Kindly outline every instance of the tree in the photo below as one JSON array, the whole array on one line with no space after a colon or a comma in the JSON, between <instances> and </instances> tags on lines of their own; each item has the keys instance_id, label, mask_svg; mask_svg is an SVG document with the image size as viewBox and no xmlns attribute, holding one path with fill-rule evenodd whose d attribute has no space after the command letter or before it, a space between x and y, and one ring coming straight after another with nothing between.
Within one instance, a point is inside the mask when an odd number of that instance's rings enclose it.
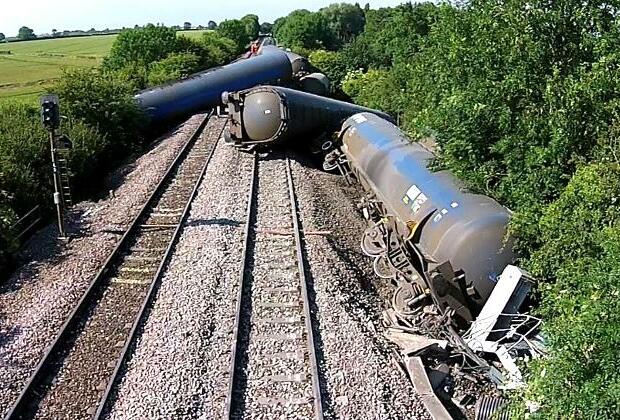
<instances>
[{"instance_id":1,"label":"tree","mask_svg":"<svg viewBox=\"0 0 620 420\"><path fill-rule=\"evenodd\" d=\"M267 34L272 33L273 27L273 26L271 23L267 22L263 22L260 26L260 33L265 34Z\"/></svg>"},{"instance_id":2,"label":"tree","mask_svg":"<svg viewBox=\"0 0 620 420\"><path fill-rule=\"evenodd\" d=\"M53 37L57 37L58 35L58 31L56 29L52 29L52 35Z\"/></svg>"},{"instance_id":3,"label":"tree","mask_svg":"<svg viewBox=\"0 0 620 420\"><path fill-rule=\"evenodd\" d=\"M5 33L0 33L0 42L4 42L6 38L4 34Z\"/></svg>"},{"instance_id":4,"label":"tree","mask_svg":"<svg viewBox=\"0 0 620 420\"><path fill-rule=\"evenodd\" d=\"M364 30L365 18L365 13L358 4L336 3L324 8L320 9L319 13L325 17L330 30L334 35L339 44L342 45L349 42Z\"/></svg>"},{"instance_id":5,"label":"tree","mask_svg":"<svg viewBox=\"0 0 620 420\"><path fill-rule=\"evenodd\" d=\"M250 40L247 34L245 25L242 21L235 19L231 20L225 20L221 22L217 29L220 35L230 39L235 42L237 48L237 52L241 52L245 50Z\"/></svg>"},{"instance_id":6,"label":"tree","mask_svg":"<svg viewBox=\"0 0 620 420\"><path fill-rule=\"evenodd\" d=\"M191 30L192 26L190 22L184 22L183 27L184 30Z\"/></svg>"},{"instance_id":7,"label":"tree","mask_svg":"<svg viewBox=\"0 0 620 420\"><path fill-rule=\"evenodd\" d=\"M138 65L147 68L153 63L167 57L170 53L178 51L180 45L175 30L162 26L157 26L150 24L143 28L126 30L120 33L115 40L110 51L109 55L104 62L104 66L109 69L117 70L129 65Z\"/></svg>"},{"instance_id":8,"label":"tree","mask_svg":"<svg viewBox=\"0 0 620 420\"><path fill-rule=\"evenodd\" d=\"M26 40L35 39L36 37L33 30L32 29L25 26L24 26L19 29L18 33L17 38L21 40Z\"/></svg>"},{"instance_id":9,"label":"tree","mask_svg":"<svg viewBox=\"0 0 620 420\"><path fill-rule=\"evenodd\" d=\"M218 32L206 32L202 34L200 41L205 51L205 67L210 67L222 65L230 61L237 53L237 47L234 41L228 38L223 36Z\"/></svg>"},{"instance_id":10,"label":"tree","mask_svg":"<svg viewBox=\"0 0 620 420\"><path fill-rule=\"evenodd\" d=\"M260 29L259 19L257 15L251 14L247 14L249 15L244 16L241 20L245 26L245 32L249 42L254 40L258 37Z\"/></svg>"},{"instance_id":11,"label":"tree","mask_svg":"<svg viewBox=\"0 0 620 420\"><path fill-rule=\"evenodd\" d=\"M329 28L323 15L319 13L314 13L303 9L294 11L282 20L276 20L274 31L278 42L292 49L317 49L322 48L332 49L335 43L335 39Z\"/></svg>"},{"instance_id":12,"label":"tree","mask_svg":"<svg viewBox=\"0 0 620 420\"><path fill-rule=\"evenodd\" d=\"M213 30L217 29L217 23L214 21L210 20L207 25L207 27L209 30Z\"/></svg>"}]
</instances>

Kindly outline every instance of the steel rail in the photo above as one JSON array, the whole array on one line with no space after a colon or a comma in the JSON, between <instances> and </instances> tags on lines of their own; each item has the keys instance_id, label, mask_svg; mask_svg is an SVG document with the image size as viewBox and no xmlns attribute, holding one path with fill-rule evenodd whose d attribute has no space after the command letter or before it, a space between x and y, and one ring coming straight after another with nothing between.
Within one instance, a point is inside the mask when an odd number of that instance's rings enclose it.
<instances>
[{"instance_id":1,"label":"steel rail","mask_svg":"<svg viewBox=\"0 0 620 420\"><path fill-rule=\"evenodd\" d=\"M319 420L323 419L322 401L316 352L310 307L310 302L304 260L297 202L296 194L291 170L290 160L287 155L286 162L289 193L293 218L293 229L295 238L298 260L298 264L304 309L305 325L307 332L307 340L308 354L311 372L315 411L315 418Z\"/></svg>"},{"instance_id":2,"label":"steel rail","mask_svg":"<svg viewBox=\"0 0 620 420\"><path fill-rule=\"evenodd\" d=\"M244 307L244 291L247 286L248 259L250 244L251 232L257 229L252 224L257 203L256 187L258 176L258 156L255 151L252 171L252 175L248 197L247 213L239 281L239 289L237 295L235 323L233 329L233 341L231 353L231 362L229 378L229 384L224 418L234 419L235 397L235 386L239 379L237 373L241 356L240 351L240 336L241 320ZM286 170L289 198L291 205L291 214L293 221L293 231L286 234L294 234L297 259L297 268L299 272L302 304L304 313L306 334L307 338L306 343L312 381L313 400L315 419L323 420L322 397L321 393L315 342L314 338L306 273L297 201L289 158L286 157Z\"/></svg>"},{"instance_id":3,"label":"steel rail","mask_svg":"<svg viewBox=\"0 0 620 420\"><path fill-rule=\"evenodd\" d=\"M52 365L54 361L54 356L60 352L64 343L71 335L75 327L79 325L83 317L83 313L88 310L101 284L107 277L117 259L133 237L134 233L140 229L140 222L147 214L166 186L168 181L183 161L215 112L211 111L202 119L199 125L193 132L188 140L183 146L181 151L170 165L168 169L119 241L98 272L77 304L70 313L54 340L48 347L17 399L4 419L17 419L22 418L33 401L41 401L40 397L36 395L36 387L45 380L49 370L53 370Z\"/></svg>"},{"instance_id":4,"label":"steel rail","mask_svg":"<svg viewBox=\"0 0 620 420\"><path fill-rule=\"evenodd\" d=\"M146 309L151 301L163 273L173 253L188 216L193 202L197 194L213 155L217 147L223 131L227 124L224 124L218 135L207 154L205 161L186 204L182 212L180 219L156 272L151 280L151 284L131 328L129 336L126 341L107 386L94 416L95 420L103 417L105 407L111 402L109 400L115 383L118 379L118 375L121 368L127 360L130 348L136 338L139 326L142 321Z\"/></svg>"},{"instance_id":5,"label":"steel rail","mask_svg":"<svg viewBox=\"0 0 620 420\"><path fill-rule=\"evenodd\" d=\"M244 231L244 241L242 250L239 283L239 287L237 295L235 323L233 329L233 341L231 351L231 363L229 377L229 385L225 410L225 418L229 419L232 418L232 412L234 401L234 388L237 378L236 374L238 363L239 332L242 312L242 306L243 294L246 284L246 273L248 266L248 258L250 242L251 225L253 218L255 205L256 187L258 175L257 173L258 163L258 154L254 151L250 187L248 195L248 199L245 228Z\"/></svg>"}]
</instances>

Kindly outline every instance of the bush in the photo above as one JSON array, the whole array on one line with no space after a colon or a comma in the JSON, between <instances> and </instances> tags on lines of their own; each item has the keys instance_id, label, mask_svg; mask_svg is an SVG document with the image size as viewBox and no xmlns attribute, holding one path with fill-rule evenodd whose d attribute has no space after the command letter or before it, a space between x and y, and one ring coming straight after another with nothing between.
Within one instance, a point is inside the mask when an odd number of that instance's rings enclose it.
<instances>
[{"instance_id":1,"label":"bush","mask_svg":"<svg viewBox=\"0 0 620 420\"><path fill-rule=\"evenodd\" d=\"M15 222L16 218L15 214L8 204L5 192L0 191L0 272L8 272L12 253L16 250L17 246L15 239L10 229L11 225ZM0 171L0 179L4 176Z\"/></svg>"},{"instance_id":2,"label":"bush","mask_svg":"<svg viewBox=\"0 0 620 420\"><path fill-rule=\"evenodd\" d=\"M151 68L148 75L148 84L151 86L163 84L167 82L184 78L200 70L200 65L201 59L197 55L189 53L179 53L170 55L165 59L154 64Z\"/></svg>"},{"instance_id":3,"label":"bush","mask_svg":"<svg viewBox=\"0 0 620 420\"><path fill-rule=\"evenodd\" d=\"M533 253L528 267L536 276L546 279L554 278L556 273L568 261L594 257L601 253L600 230L620 222L620 166L615 163L593 163L578 170L559 198L545 209L538 222L541 246Z\"/></svg>"},{"instance_id":4,"label":"bush","mask_svg":"<svg viewBox=\"0 0 620 420\"><path fill-rule=\"evenodd\" d=\"M176 30L163 26L157 26L150 24L142 28L124 30L118 35L113 44L109 54L104 61L104 65L105 69L118 70L130 65L138 65L147 68L154 62L164 59L170 54L179 50L179 42L176 34Z\"/></svg>"},{"instance_id":5,"label":"bush","mask_svg":"<svg viewBox=\"0 0 620 420\"><path fill-rule=\"evenodd\" d=\"M237 52L235 43L230 39L223 36L217 32L205 32L200 39L200 43L203 45L206 56L206 60L204 63L204 67L206 68L223 65L231 61L236 56Z\"/></svg>"},{"instance_id":6,"label":"bush","mask_svg":"<svg viewBox=\"0 0 620 420\"><path fill-rule=\"evenodd\" d=\"M620 198L620 168L617 163L592 164L579 169L558 200L546 209L540 221L543 245L531 258L530 267L534 273L544 278L556 278L555 282L541 285L542 302L540 311L545 320L545 328L552 356L535 364L531 373L529 397L541 404L545 416L549 418L569 417L584 418L616 418L620 413L620 372L617 367L620 342L620 264L620 209L618 205Z\"/></svg>"},{"instance_id":7,"label":"bush","mask_svg":"<svg viewBox=\"0 0 620 420\"><path fill-rule=\"evenodd\" d=\"M396 72L392 72L385 70L369 70L368 72L354 71L348 73L342 83L342 88L345 94L351 97L356 102L368 107L384 111L396 117L401 115L405 99L401 91L400 82L396 76ZM390 92L390 95L385 95L385 92Z\"/></svg>"},{"instance_id":8,"label":"bush","mask_svg":"<svg viewBox=\"0 0 620 420\"><path fill-rule=\"evenodd\" d=\"M109 145L104 154L103 159L112 163L118 162L120 156L124 156L133 151L139 150L144 144L144 133L146 126L146 118L133 99L134 89L131 83L120 74L87 69L89 70L67 70L53 89L59 94L64 112L72 118L83 122L95 128L107 138Z\"/></svg>"},{"instance_id":9,"label":"bush","mask_svg":"<svg viewBox=\"0 0 620 420\"><path fill-rule=\"evenodd\" d=\"M23 214L45 199L49 200L49 195L51 191L51 167L49 156L48 135L39 121L39 114L36 108L23 104L9 102L0 104L0 166L1 170L0 185L0 190L5 192L4 197L10 199L11 208L19 214Z\"/></svg>"},{"instance_id":10,"label":"bush","mask_svg":"<svg viewBox=\"0 0 620 420\"><path fill-rule=\"evenodd\" d=\"M0 105L0 175L0 199L18 214L23 214L38 204L51 202L51 196L53 189L49 145L49 133L41 126L38 108L27 105L9 102ZM94 129L80 121L70 120L63 124L62 130L73 140L73 149L69 156L69 163L75 177L74 185L79 188L88 186L101 164L100 155L108 145L108 141Z\"/></svg>"},{"instance_id":11,"label":"bush","mask_svg":"<svg viewBox=\"0 0 620 420\"><path fill-rule=\"evenodd\" d=\"M617 165L620 154L620 28L617 24L618 3L581 2L573 0L520 2L514 1L477 0L453 6L404 6L367 12L365 32L340 52L348 66L368 68L368 72L350 72L343 83L344 90L364 105L399 111L404 128L414 137L434 135L439 147L439 164L455 173L474 191L491 195L515 211L511 228L517 238L523 265L540 279L540 311L545 319L551 357L534 366L528 397L542 403L541 418L615 418L619 416L618 333L618 286L620 172ZM403 35L401 27L416 28Z\"/></svg>"},{"instance_id":12,"label":"bush","mask_svg":"<svg viewBox=\"0 0 620 420\"><path fill-rule=\"evenodd\" d=\"M347 73L347 66L342 57L341 53L337 52L322 50L315 50L310 53L308 58L311 64L323 73L329 78L333 88L340 89L343 80Z\"/></svg>"}]
</instances>

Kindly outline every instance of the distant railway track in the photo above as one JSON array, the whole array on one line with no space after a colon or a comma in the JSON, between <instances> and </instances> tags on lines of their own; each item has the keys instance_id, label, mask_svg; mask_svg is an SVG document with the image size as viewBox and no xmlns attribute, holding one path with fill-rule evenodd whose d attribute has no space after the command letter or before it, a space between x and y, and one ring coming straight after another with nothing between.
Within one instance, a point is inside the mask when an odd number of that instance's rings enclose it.
<instances>
[{"instance_id":1,"label":"distant railway track","mask_svg":"<svg viewBox=\"0 0 620 420\"><path fill-rule=\"evenodd\" d=\"M127 358L129 349L164 269L173 251L189 211L226 123L211 112L203 118L125 233L63 325L61 330L47 350L8 414L6 419L37 418L98 418L102 416L120 370Z\"/></svg>"},{"instance_id":2,"label":"distant railway track","mask_svg":"<svg viewBox=\"0 0 620 420\"><path fill-rule=\"evenodd\" d=\"M292 415L298 418L323 419L321 390L308 288L296 194L289 160L262 160L255 154L252 179L249 195L237 306L225 418L281 418ZM266 220L280 225L264 226ZM261 171L261 165L269 166Z\"/></svg>"}]
</instances>

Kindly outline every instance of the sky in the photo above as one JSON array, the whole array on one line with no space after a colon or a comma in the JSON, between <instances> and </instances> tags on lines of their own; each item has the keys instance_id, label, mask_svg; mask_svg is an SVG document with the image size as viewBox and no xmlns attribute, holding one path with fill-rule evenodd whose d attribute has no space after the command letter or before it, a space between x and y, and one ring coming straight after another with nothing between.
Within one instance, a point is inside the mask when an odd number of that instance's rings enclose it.
<instances>
[{"instance_id":1,"label":"sky","mask_svg":"<svg viewBox=\"0 0 620 420\"><path fill-rule=\"evenodd\" d=\"M21 26L27 26L33 29L36 34L50 33L53 28L61 31L67 29L77 29L88 30L93 27L97 29L131 27L136 24L161 23L168 25L182 25L186 20L195 25L206 25L209 20L220 21L229 18L239 18L248 13L258 14L261 22L266 21L272 22L278 17L286 15L293 10L303 8L314 11L338 0L282 0L270 1L230 0L226 1L200 0L33 0L26 1L12 0L0 0L0 31L7 36L15 36ZM360 4L370 3L372 8L392 6L405 2L407 0L361 0Z\"/></svg>"}]
</instances>

